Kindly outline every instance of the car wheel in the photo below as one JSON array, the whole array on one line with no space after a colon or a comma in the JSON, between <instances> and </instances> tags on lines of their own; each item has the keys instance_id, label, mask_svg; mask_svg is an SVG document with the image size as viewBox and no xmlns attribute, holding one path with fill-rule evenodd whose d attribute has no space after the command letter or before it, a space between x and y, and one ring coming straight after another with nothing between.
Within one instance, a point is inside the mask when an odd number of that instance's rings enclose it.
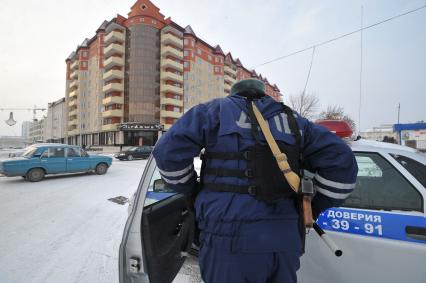
<instances>
[{"instance_id":1,"label":"car wheel","mask_svg":"<svg viewBox=\"0 0 426 283\"><path fill-rule=\"evenodd\" d=\"M108 168L107 164L103 163L101 163L97 165L95 169L95 173L99 175L102 175L106 173L108 169Z\"/></svg>"},{"instance_id":2,"label":"car wheel","mask_svg":"<svg viewBox=\"0 0 426 283\"><path fill-rule=\"evenodd\" d=\"M127 159L128 161L132 161L134 158L132 155L128 155Z\"/></svg>"},{"instance_id":3,"label":"car wheel","mask_svg":"<svg viewBox=\"0 0 426 283\"><path fill-rule=\"evenodd\" d=\"M40 168L33 168L27 173L26 178L28 180L31 182L36 182L40 181L44 178L45 174L44 170Z\"/></svg>"}]
</instances>

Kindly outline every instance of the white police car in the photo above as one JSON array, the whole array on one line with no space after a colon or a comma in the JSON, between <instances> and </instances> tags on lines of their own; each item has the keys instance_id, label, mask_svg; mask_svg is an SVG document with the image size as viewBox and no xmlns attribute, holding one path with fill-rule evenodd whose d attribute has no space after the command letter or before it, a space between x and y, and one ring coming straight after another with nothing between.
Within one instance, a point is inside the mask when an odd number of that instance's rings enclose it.
<instances>
[{"instance_id":1,"label":"white police car","mask_svg":"<svg viewBox=\"0 0 426 283\"><path fill-rule=\"evenodd\" d=\"M356 189L343 207L329 209L318 218L317 222L327 233L343 252L343 256L337 258L313 230L309 231L306 241L306 253L301 259L301 268L298 273L298 282L387 282L426 283L426 218L425 209L426 187L426 155L408 147L363 140L349 142L358 163L359 169ZM171 282L176 276L184 263L187 253L183 251L191 245L191 237L194 230L191 213L186 210L185 199L181 196L162 190L163 185L155 161L151 157L143 174L123 235L119 259L120 282ZM191 282L198 277L194 274ZM199 160L195 167L200 167Z\"/></svg>"}]
</instances>

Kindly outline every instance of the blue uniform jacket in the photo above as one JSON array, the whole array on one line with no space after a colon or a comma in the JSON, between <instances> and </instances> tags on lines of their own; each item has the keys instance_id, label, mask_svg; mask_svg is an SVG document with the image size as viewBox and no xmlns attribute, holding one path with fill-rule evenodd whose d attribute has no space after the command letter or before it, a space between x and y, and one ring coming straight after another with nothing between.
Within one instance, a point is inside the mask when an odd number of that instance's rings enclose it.
<instances>
[{"instance_id":1,"label":"blue uniform jacket","mask_svg":"<svg viewBox=\"0 0 426 283\"><path fill-rule=\"evenodd\" d=\"M201 233L201 243L208 246L229 251L258 252L301 251L301 242L297 224L298 214L292 199L285 199L273 204L266 204L249 195L226 192L217 192L202 190L197 197L195 204L196 216ZM203 147L208 152L242 152L255 143L251 131L245 98L238 95L229 95L194 107L184 114L156 144L153 154L162 177L175 191L186 194L192 194L198 178L193 166L193 158L199 155ZM315 174L314 181L316 192L313 203L322 210L341 205L354 189L357 172L357 165L351 149L337 136L321 126L314 124L295 113L296 118L302 137L304 164L305 169ZM267 121L274 138L290 144L295 144L295 139L291 132L286 114L282 112L282 106L270 97L266 96L254 101ZM246 162L243 160L213 160L210 166L246 170ZM205 182L211 182L248 185L250 181L246 178L206 176ZM260 131L261 141L266 142Z\"/></svg>"}]
</instances>

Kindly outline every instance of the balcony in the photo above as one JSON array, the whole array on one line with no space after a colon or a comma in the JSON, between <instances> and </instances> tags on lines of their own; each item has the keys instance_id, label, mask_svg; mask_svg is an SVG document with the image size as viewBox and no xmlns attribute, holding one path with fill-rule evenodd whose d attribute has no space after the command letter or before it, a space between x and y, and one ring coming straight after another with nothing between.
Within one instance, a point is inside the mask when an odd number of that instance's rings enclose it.
<instances>
[{"instance_id":1,"label":"balcony","mask_svg":"<svg viewBox=\"0 0 426 283\"><path fill-rule=\"evenodd\" d=\"M103 112L102 113L102 118L117 117L123 117L123 109L116 109L112 110L107 110Z\"/></svg>"},{"instance_id":2,"label":"balcony","mask_svg":"<svg viewBox=\"0 0 426 283\"><path fill-rule=\"evenodd\" d=\"M227 73L231 74L232 76L236 76L237 73L236 70L234 70L228 66L225 66L224 68L224 72Z\"/></svg>"},{"instance_id":3,"label":"balcony","mask_svg":"<svg viewBox=\"0 0 426 283\"><path fill-rule=\"evenodd\" d=\"M120 66L120 67L124 66L124 58L122 58L113 56L111 57L110 57L104 61L104 68L106 69L110 68L114 66Z\"/></svg>"},{"instance_id":4,"label":"balcony","mask_svg":"<svg viewBox=\"0 0 426 283\"><path fill-rule=\"evenodd\" d=\"M68 115L70 116L68 117L77 116L78 112L76 108L75 110L70 111Z\"/></svg>"},{"instance_id":5,"label":"balcony","mask_svg":"<svg viewBox=\"0 0 426 283\"><path fill-rule=\"evenodd\" d=\"M226 83L232 85L236 82L236 81L237 80L232 77L225 75L224 77L225 85Z\"/></svg>"},{"instance_id":6,"label":"balcony","mask_svg":"<svg viewBox=\"0 0 426 283\"><path fill-rule=\"evenodd\" d=\"M179 59L183 59L183 51L177 49L170 46L164 46L161 48L161 52L163 56L167 56L169 55Z\"/></svg>"},{"instance_id":7,"label":"balcony","mask_svg":"<svg viewBox=\"0 0 426 283\"><path fill-rule=\"evenodd\" d=\"M79 134L78 129L73 129L75 130L68 131L68 136L78 135Z\"/></svg>"},{"instance_id":8,"label":"balcony","mask_svg":"<svg viewBox=\"0 0 426 283\"><path fill-rule=\"evenodd\" d=\"M172 72L166 71L162 71L160 76L161 80L172 80L176 82L183 83L183 76L178 74L176 74Z\"/></svg>"},{"instance_id":9,"label":"balcony","mask_svg":"<svg viewBox=\"0 0 426 283\"><path fill-rule=\"evenodd\" d=\"M69 93L69 98L73 98L77 96L77 91L75 90Z\"/></svg>"},{"instance_id":10,"label":"balcony","mask_svg":"<svg viewBox=\"0 0 426 283\"><path fill-rule=\"evenodd\" d=\"M161 67L164 68L173 68L179 71L183 71L183 64L170 59L162 59L161 62Z\"/></svg>"},{"instance_id":11,"label":"balcony","mask_svg":"<svg viewBox=\"0 0 426 283\"><path fill-rule=\"evenodd\" d=\"M77 126L78 124L78 119L73 119L69 121L68 124L69 126L73 126L73 125Z\"/></svg>"},{"instance_id":12,"label":"balcony","mask_svg":"<svg viewBox=\"0 0 426 283\"><path fill-rule=\"evenodd\" d=\"M183 88L172 85L169 85L164 83L160 85L160 92L162 92L167 93L167 92L176 94L183 95Z\"/></svg>"},{"instance_id":13,"label":"balcony","mask_svg":"<svg viewBox=\"0 0 426 283\"><path fill-rule=\"evenodd\" d=\"M164 124L164 130L166 130L166 131L170 129L173 125L174 124Z\"/></svg>"},{"instance_id":14,"label":"balcony","mask_svg":"<svg viewBox=\"0 0 426 283\"><path fill-rule=\"evenodd\" d=\"M116 70L112 69L103 73L103 79L106 81L114 79L123 79L124 77L124 72L121 70Z\"/></svg>"},{"instance_id":15,"label":"balcony","mask_svg":"<svg viewBox=\"0 0 426 283\"><path fill-rule=\"evenodd\" d=\"M172 105L176 106L183 107L183 101L181 100L179 100L171 98L161 97L160 102L160 104L165 105Z\"/></svg>"},{"instance_id":16,"label":"balcony","mask_svg":"<svg viewBox=\"0 0 426 283\"><path fill-rule=\"evenodd\" d=\"M69 85L69 89L73 89L76 88L74 89L78 88L78 80L73 80Z\"/></svg>"},{"instance_id":17,"label":"balcony","mask_svg":"<svg viewBox=\"0 0 426 283\"><path fill-rule=\"evenodd\" d=\"M116 53L120 54L124 54L125 50L124 46L123 45L115 44L117 43L113 43L109 45L104 49L104 53L105 57L109 57L108 56Z\"/></svg>"},{"instance_id":18,"label":"balcony","mask_svg":"<svg viewBox=\"0 0 426 283\"><path fill-rule=\"evenodd\" d=\"M102 104L104 105L117 104L124 104L124 97L118 96L112 96L110 97L105 98L102 100Z\"/></svg>"},{"instance_id":19,"label":"balcony","mask_svg":"<svg viewBox=\"0 0 426 283\"><path fill-rule=\"evenodd\" d=\"M112 31L106 35L104 39L105 45L111 44L110 43L115 41L124 42L125 40L125 36L124 32Z\"/></svg>"},{"instance_id":20,"label":"balcony","mask_svg":"<svg viewBox=\"0 0 426 283\"><path fill-rule=\"evenodd\" d=\"M116 124L112 124L102 125L102 131L117 131L118 129L118 127L119 123L114 123Z\"/></svg>"},{"instance_id":21,"label":"balcony","mask_svg":"<svg viewBox=\"0 0 426 283\"><path fill-rule=\"evenodd\" d=\"M180 118L183 114L183 113L171 111L163 110L161 110L160 113L160 117L163 118L168 118L166 117L175 118Z\"/></svg>"},{"instance_id":22,"label":"balcony","mask_svg":"<svg viewBox=\"0 0 426 283\"><path fill-rule=\"evenodd\" d=\"M183 39L180 38L175 35L168 33L167 34L163 33L161 36L161 43L166 44L171 44L176 46L180 48L183 48Z\"/></svg>"},{"instance_id":23,"label":"balcony","mask_svg":"<svg viewBox=\"0 0 426 283\"><path fill-rule=\"evenodd\" d=\"M76 106L77 106L77 99L72 99L68 104L69 107Z\"/></svg>"},{"instance_id":24,"label":"balcony","mask_svg":"<svg viewBox=\"0 0 426 283\"><path fill-rule=\"evenodd\" d=\"M79 65L79 61L77 60L75 60L70 66L70 68L71 70L78 69Z\"/></svg>"},{"instance_id":25,"label":"balcony","mask_svg":"<svg viewBox=\"0 0 426 283\"><path fill-rule=\"evenodd\" d=\"M73 79L77 79L78 77L78 70L74 70L70 75L70 78Z\"/></svg>"},{"instance_id":26,"label":"balcony","mask_svg":"<svg viewBox=\"0 0 426 283\"><path fill-rule=\"evenodd\" d=\"M103 92L105 93L109 93L114 91L118 92L122 92L124 91L124 87L123 83L111 83L104 86L103 87Z\"/></svg>"}]
</instances>

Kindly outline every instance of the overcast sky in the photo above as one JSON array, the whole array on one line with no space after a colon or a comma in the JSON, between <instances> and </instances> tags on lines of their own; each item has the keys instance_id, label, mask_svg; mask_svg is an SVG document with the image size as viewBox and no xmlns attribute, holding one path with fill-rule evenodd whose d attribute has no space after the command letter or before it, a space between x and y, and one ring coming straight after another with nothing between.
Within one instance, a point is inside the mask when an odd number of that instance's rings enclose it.
<instances>
[{"instance_id":1,"label":"overcast sky","mask_svg":"<svg viewBox=\"0 0 426 283\"><path fill-rule=\"evenodd\" d=\"M229 51L248 68L359 28L361 23L361 6L364 6L364 26L421 6L426 4L425 0L402 0L350 1L328 0L318 1L250 0L216 1L194 0L157 0L152 2L159 7L162 13L184 27L189 23L197 35L212 45L220 44L225 53ZM92 37L103 20L110 20L118 13L126 16L135 0L75 0L71 1L43 0L3 0L0 12L0 108L31 107L47 107L47 103L60 99L65 93L65 58L87 37ZM401 102L401 122L414 122L426 119L426 8L416 12L364 31L364 50L362 90L361 130L385 123L397 123L397 104ZM320 98L321 110L330 105L340 105L358 123L360 56L360 35L359 33L316 49L307 91L315 94ZM269 81L278 85L285 97L303 90L309 68L311 50L261 67L255 70L267 77ZM0 111L0 135L21 135L20 123L33 117L28 111L15 111L14 116L18 124L10 128L3 121L9 118L9 111Z\"/></svg>"}]
</instances>

